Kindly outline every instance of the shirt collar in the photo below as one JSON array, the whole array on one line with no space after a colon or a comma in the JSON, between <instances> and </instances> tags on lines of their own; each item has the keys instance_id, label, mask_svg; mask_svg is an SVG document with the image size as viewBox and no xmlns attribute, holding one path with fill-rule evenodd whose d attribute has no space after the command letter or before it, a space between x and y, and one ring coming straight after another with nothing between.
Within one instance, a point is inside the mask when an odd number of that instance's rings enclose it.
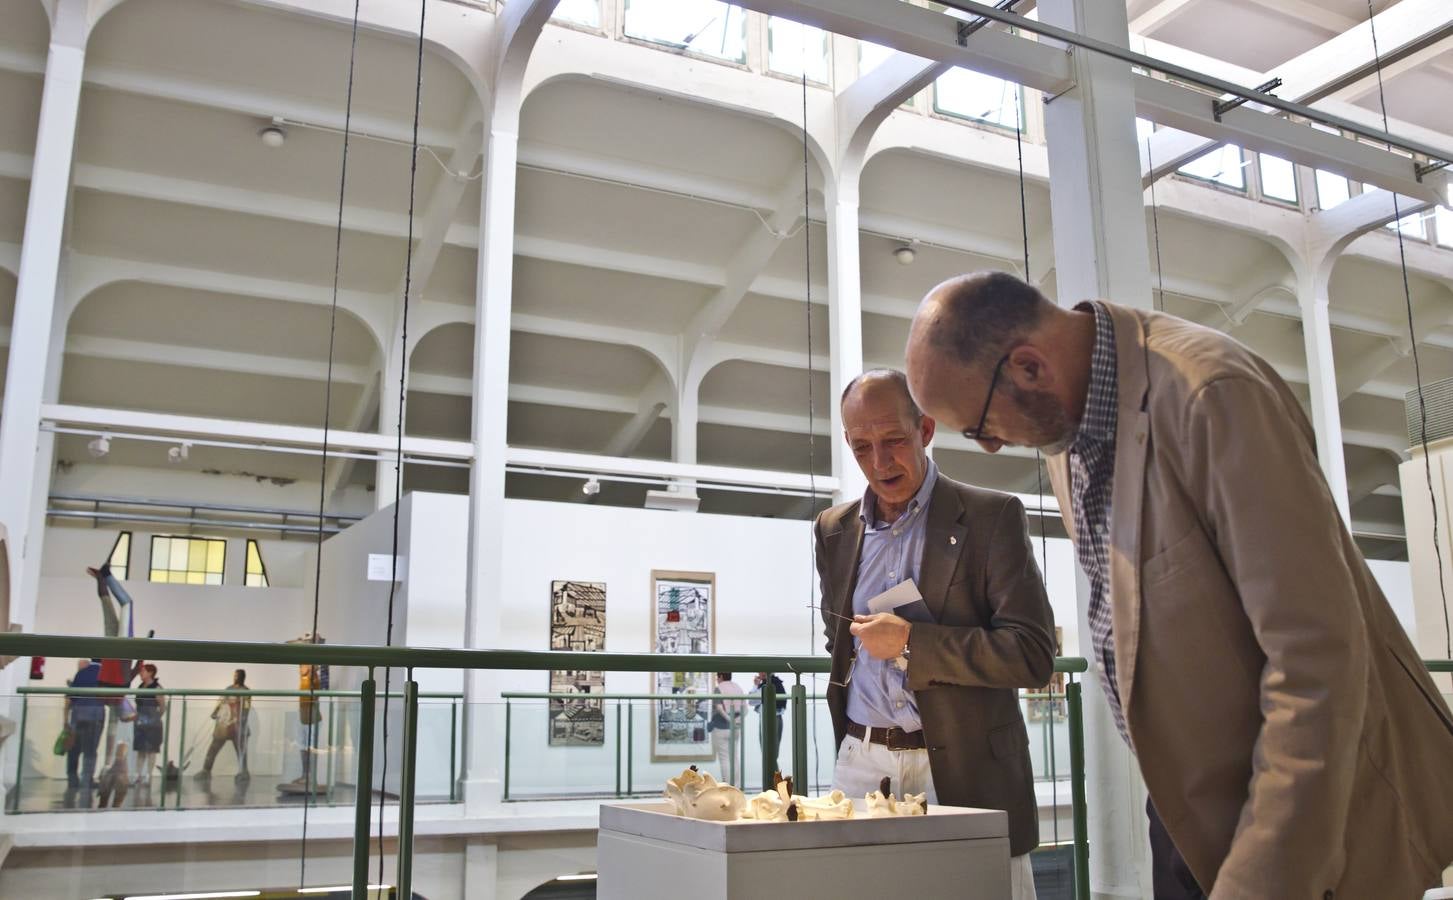
<instances>
[{"instance_id":1,"label":"shirt collar","mask_svg":"<svg viewBox=\"0 0 1453 900\"><path fill-rule=\"evenodd\" d=\"M933 460L929 457L923 483L910 501L903 517L910 518L922 511L928 506L938 475L938 468ZM876 497L870 486L865 492L861 503L859 516L868 531L874 530L876 514Z\"/></svg>"},{"instance_id":2,"label":"shirt collar","mask_svg":"<svg viewBox=\"0 0 1453 900\"><path fill-rule=\"evenodd\" d=\"M1076 310L1093 311L1095 318L1095 335L1091 358L1090 375L1085 406L1075 441L1076 446L1086 439L1107 442L1113 441L1115 436L1117 394L1116 351L1113 321L1101 302L1090 301L1076 306Z\"/></svg>"}]
</instances>

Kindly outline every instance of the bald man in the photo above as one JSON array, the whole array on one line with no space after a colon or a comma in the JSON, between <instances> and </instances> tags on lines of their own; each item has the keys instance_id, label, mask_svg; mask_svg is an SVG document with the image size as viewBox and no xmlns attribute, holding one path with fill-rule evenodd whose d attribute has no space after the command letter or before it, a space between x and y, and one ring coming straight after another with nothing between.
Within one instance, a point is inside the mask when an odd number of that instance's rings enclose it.
<instances>
[{"instance_id":1,"label":"bald man","mask_svg":"<svg viewBox=\"0 0 1453 900\"><path fill-rule=\"evenodd\" d=\"M1009 818L1012 900L1033 900L1035 893L1028 853L1039 844L1038 818L1027 735L1015 689L1040 687L1051 679L1054 658L1053 617L1029 543L1023 505L1012 496L959 484L942 475L925 453L936 425L913 404L902 372L884 369L864 373L848 385L841 399L845 439L870 485L862 498L822 512L814 525L827 649L834 659L827 695L839 751L833 786L856 798L875 790L886 775L897 795L925 793L933 803L1006 810ZM894 587L922 597L894 611L871 612L868 601Z\"/></svg>"},{"instance_id":2,"label":"bald man","mask_svg":"<svg viewBox=\"0 0 1453 900\"><path fill-rule=\"evenodd\" d=\"M991 271L950 279L927 294L914 320L907 349L911 393L926 412L993 452L1009 444L1044 449L1065 522L1089 581L1090 650L1118 729L1136 755L1147 786L1157 897L1268 898L1415 898L1439 879L1453 849L1453 719L1348 532L1318 464L1314 436L1297 398L1268 363L1224 334L1166 315L1094 300L1065 310L1013 275Z\"/></svg>"}]
</instances>

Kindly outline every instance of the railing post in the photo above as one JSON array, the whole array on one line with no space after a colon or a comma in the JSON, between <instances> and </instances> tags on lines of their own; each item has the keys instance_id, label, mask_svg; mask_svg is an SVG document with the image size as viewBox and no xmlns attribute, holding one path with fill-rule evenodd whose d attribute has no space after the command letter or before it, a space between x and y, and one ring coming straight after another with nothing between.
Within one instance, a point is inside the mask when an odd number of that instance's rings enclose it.
<instances>
[{"instance_id":1,"label":"railing post","mask_svg":"<svg viewBox=\"0 0 1453 900\"><path fill-rule=\"evenodd\" d=\"M618 800L621 796L621 771L622 761L621 757L622 741L622 720L620 703L618 702L616 708L615 745L615 796Z\"/></svg>"},{"instance_id":2,"label":"railing post","mask_svg":"<svg viewBox=\"0 0 1453 900\"><path fill-rule=\"evenodd\" d=\"M793 744L793 769L796 785L800 785L804 794L811 794L808 763L806 688L800 681L791 688L793 720L792 724Z\"/></svg>"},{"instance_id":3,"label":"railing post","mask_svg":"<svg viewBox=\"0 0 1453 900\"><path fill-rule=\"evenodd\" d=\"M1085 760L1083 711L1080 684L1072 680L1066 687L1070 735L1070 754L1073 825L1074 829L1074 871L1076 900L1090 900L1089 851L1087 840L1087 814L1085 786Z\"/></svg>"},{"instance_id":4,"label":"railing post","mask_svg":"<svg viewBox=\"0 0 1453 900\"><path fill-rule=\"evenodd\" d=\"M627 705L627 733L626 756L626 782L625 793L629 798L633 793L633 736L634 708L630 701L625 701Z\"/></svg>"},{"instance_id":5,"label":"railing post","mask_svg":"<svg viewBox=\"0 0 1453 900\"><path fill-rule=\"evenodd\" d=\"M187 763L186 750L188 705L186 695L179 698L181 702L181 719L179 733L178 762L178 777L175 808L180 810L182 805L182 789L184 781L184 770ZM169 710L171 706L169 702L168 706Z\"/></svg>"},{"instance_id":6,"label":"railing post","mask_svg":"<svg viewBox=\"0 0 1453 900\"><path fill-rule=\"evenodd\" d=\"M164 716L162 750L162 776L159 794L158 809L164 809L166 792L167 776L169 771L170 727L173 707L173 703L167 701ZM181 786L181 774L179 766L179 776L177 782L177 790L180 794Z\"/></svg>"},{"instance_id":7,"label":"railing post","mask_svg":"<svg viewBox=\"0 0 1453 900\"><path fill-rule=\"evenodd\" d=\"M409 900L413 897L412 888L412 871L418 728L418 683L411 678L405 684L404 701L403 766L401 776L399 807L397 860L396 867L398 887L397 897L401 900Z\"/></svg>"},{"instance_id":8,"label":"railing post","mask_svg":"<svg viewBox=\"0 0 1453 900\"><path fill-rule=\"evenodd\" d=\"M511 732L511 716L512 708L510 700L506 698L505 703L504 745L502 800L508 801L510 793L510 754Z\"/></svg>"},{"instance_id":9,"label":"railing post","mask_svg":"<svg viewBox=\"0 0 1453 900\"><path fill-rule=\"evenodd\" d=\"M775 756L770 755L777 745L777 720L776 705L777 695L772 679L774 674L769 672L761 687L761 703L760 707L762 756L762 779L763 791L772 790L774 786L772 782L777 763Z\"/></svg>"},{"instance_id":10,"label":"railing post","mask_svg":"<svg viewBox=\"0 0 1453 900\"><path fill-rule=\"evenodd\" d=\"M26 735L28 715L28 696L21 694L22 713L18 731L19 743L17 753L17 765L15 785L13 796L13 809L17 814L20 810L21 789L24 769L24 760L26 745Z\"/></svg>"},{"instance_id":11,"label":"railing post","mask_svg":"<svg viewBox=\"0 0 1453 900\"><path fill-rule=\"evenodd\" d=\"M328 697L328 767L324 789L325 796L331 795L331 788L334 783L335 771L335 761L337 754L337 739L338 723L336 713L336 698ZM313 765L309 770L312 780L311 788L317 788L316 760L313 760Z\"/></svg>"},{"instance_id":12,"label":"railing post","mask_svg":"<svg viewBox=\"0 0 1453 900\"><path fill-rule=\"evenodd\" d=\"M451 722L450 745L449 790L449 798L451 803L456 801L457 779L456 775L457 765L457 719L458 705L456 700L451 698L450 703Z\"/></svg>"},{"instance_id":13,"label":"railing post","mask_svg":"<svg viewBox=\"0 0 1453 900\"><path fill-rule=\"evenodd\" d=\"M362 682L360 696L360 726L358 740L355 809L355 824L353 846L352 900L368 900L369 834L371 807L376 684L372 667L368 678Z\"/></svg>"}]
</instances>

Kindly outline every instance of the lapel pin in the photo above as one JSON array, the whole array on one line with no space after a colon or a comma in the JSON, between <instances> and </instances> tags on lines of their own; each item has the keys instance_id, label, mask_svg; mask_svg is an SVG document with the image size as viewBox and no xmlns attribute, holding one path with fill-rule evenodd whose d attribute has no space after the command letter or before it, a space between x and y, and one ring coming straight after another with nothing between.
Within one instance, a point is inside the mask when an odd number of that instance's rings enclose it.
<instances>
[{"instance_id":1,"label":"lapel pin","mask_svg":"<svg viewBox=\"0 0 1453 900\"><path fill-rule=\"evenodd\" d=\"M951 535L949 538L949 543L956 546L957 540L956 536Z\"/></svg>"}]
</instances>

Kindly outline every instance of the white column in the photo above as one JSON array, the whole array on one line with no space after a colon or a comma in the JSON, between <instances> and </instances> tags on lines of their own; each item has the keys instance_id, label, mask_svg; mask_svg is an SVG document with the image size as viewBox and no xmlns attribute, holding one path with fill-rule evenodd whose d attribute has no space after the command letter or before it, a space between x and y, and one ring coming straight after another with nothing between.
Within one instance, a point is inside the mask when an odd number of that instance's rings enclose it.
<instances>
[{"instance_id":1,"label":"white column","mask_svg":"<svg viewBox=\"0 0 1453 900\"><path fill-rule=\"evenodd\" d=\"M382 436L393 439L397 438L400 413L398 399L398 389L400 374L403 366L402 357L397 341L385 350L386 362L381 373L378 432ZM375 509L384 509L393 504L398 488L396 468L393 451L379 454L376 464L375 487Z\"/></svg>"},{"instance_id":2,"label":"white column","mask_svg":"<svg viewBox=\"0 0 1453 900\"><path fill-rule=\"evenodd\" d=\"M470 484L467 614L468 646L479 648L499 648L498 596L502 586L505 481L514 228L519 109L518 94L511 109L496 108L490 122L484 154L476 320L472 436L474 447ZM497 695L495 673L474 670L466 680L468 698L471 702L465 790L466 809L477 811L494 803L499 796L497 743L489 738L497 733L492 711L481 703Z\"/></svg>"},{"instance_id":3,"label":"white column","mask_svg":"<svg viewBox=\"0 0 1453 900\"><path fill-rule=\"evenodd\" d=\"M1311 411L1317 446L1318 457L1329 487L1345 522L1350 529L1351 523L1339 401L1332 345L1329 306L1330 263L1319 264L1304 261L1298 268L1298 298L1301 309Z\"/></svg>"},{"instance_id":4,"label":"white column","mask_svg":"<svg viewBox=\"0 0 1453 900\"><path fill-rule=\"evenodd\" d=\"M34 623L36 575L30 570L39 568L40 539L31 540L37 496L43 504L50 481L36 480L41 435L39 427L57 299L57 287L84 58L85 31L84 6L62 2L56 10L52 41L48 53L12 322L3 416L0 420L0 517L10 538L10 585L13 619L29 628Z\"/></svg>"},{"instance_id":5,"label":"white column","mask_svg":"<svg viewBox=\"0 0 1453 900\"><path fill-rule=\"evenodd\" d=\"M1078 49L1073 53L1076 86L1044 107L1044 121L1050 168L1052 222L1059 301L1066 305L1097 296L1144 308L1152 306L1145 218L1134 126L1134 97L1128 65ZM1149 854L1143 805L1145 796L1135 762L1115 728L1094 669L1085 679L1087 782L1092 895L1096 897L1138 898L1149 895ZM1039 7L1046 22L1124 46L1129 42L1125 5L1084 0L1041 0ZM1087 636L1088 583L1081 574L1076 583L1081 636ZM1092 655L1086 638L1079 649L1084 656Z\"/></svg>"},{"instance_id":6,"label":"white column","mask_svg":"<svg viewBox=\"0 0 1453 900\"><path fill-rule=\"evenodd\" d=\"M866 481L845 443L839 398L846 385L863 370L863 354L859 241L859 170L845 167L835 178L829 177L825 192L828 250L830 388L825 403L830 424L828 438L832 456L832 475L839 480L840 487L834 500L841 502L861 497L867 487Z\"/></svg>"}]
</instances>

